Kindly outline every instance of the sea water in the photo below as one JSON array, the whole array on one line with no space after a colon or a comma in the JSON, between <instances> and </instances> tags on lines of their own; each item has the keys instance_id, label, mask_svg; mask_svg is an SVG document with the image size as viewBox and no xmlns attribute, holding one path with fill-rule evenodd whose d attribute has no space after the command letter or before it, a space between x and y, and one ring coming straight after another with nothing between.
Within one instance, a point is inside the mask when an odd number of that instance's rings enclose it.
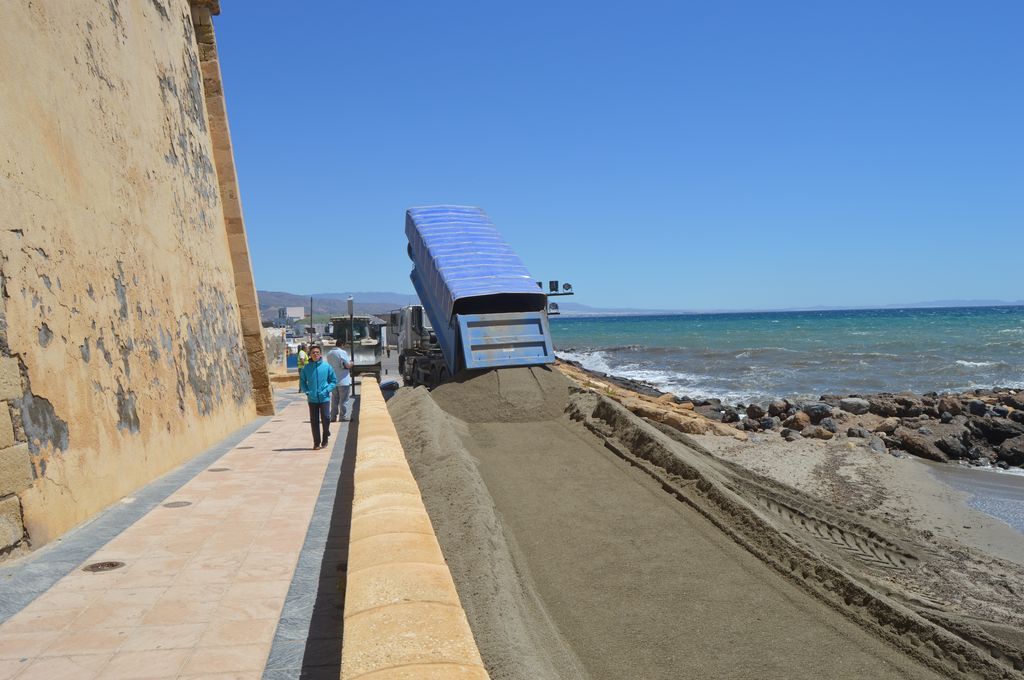
<instances>
[{"instance_id":1,"label":"sea water","mask_svg":"<svg viewBox=\"0 0 1024 680\"><path fill-rule=\"evenodd\" d=\"M819 395L911 391L917 393L967 390L980 387L1024 388L1024 306L992 307L777 312L584 317L553 317L550 324L558 356L578 361L587 368L652 383L660 389L685 396L720 399L730 404L780 397L815 398Z\"/></svg>"}]
</instances>

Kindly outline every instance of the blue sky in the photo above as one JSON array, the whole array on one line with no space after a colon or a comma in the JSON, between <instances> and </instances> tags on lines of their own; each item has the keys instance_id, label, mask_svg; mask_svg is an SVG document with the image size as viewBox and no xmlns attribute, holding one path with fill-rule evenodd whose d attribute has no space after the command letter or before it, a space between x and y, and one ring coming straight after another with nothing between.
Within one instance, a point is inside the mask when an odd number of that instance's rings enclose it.
<instances>
[{"instance_id":1,"label":"blue sky","mask_svg":"<svg viewBox=\"0 0 1024 680\"><path fill-rule=\"evenodd\" d=\"M258 288L299 293L363 290L411 292L403 229L405 207L437 203L477 204L486 210L536 278L570 280L584 305L675 309L777 308L822 305L857 306L943 299L1024 299L1024 40L1024 4L1018 0L824 3L818 2L453 2L271 3L264 0L223 0L216 27L251 254Z\"/></svg>"}]
</instances>

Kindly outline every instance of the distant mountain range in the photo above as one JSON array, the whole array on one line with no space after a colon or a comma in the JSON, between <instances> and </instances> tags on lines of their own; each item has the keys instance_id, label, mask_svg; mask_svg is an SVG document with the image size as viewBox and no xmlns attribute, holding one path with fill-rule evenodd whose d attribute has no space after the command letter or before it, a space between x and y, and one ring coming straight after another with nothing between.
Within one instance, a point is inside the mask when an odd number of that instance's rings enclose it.
<instances>
[{"instance_id":1,"label":"distant mountain range","mask_svg":"<svg viewBox=\"0 0 1024 680\"><path fill-rule=\"evenodd\" d=\"M277 309L284 307L303 307L307 314L312 296L314 312L317 316L325 314L330 315L347 315L347 299L350 294L353 298L355 313L380 315L409 304L416 304L419 298L415 295L386 292L316 293L311 296L275 291L258 290L257 293L262 319L277 319Z\"/></svg>"},{"instance_id":2,"label":"distant mountain range","mask_svg":"<svg viewBox=\"0 0 1024 680\"><path fill-rule=\"evenodd\" d=\"M569 301L565 298L554 298L564 316L658 314L779 312L790 311L823 311L849 309L883 309L1004 306L1024 306L1024 300L1009 301L986 299L962 300L943 300L875 306L824 306L759 309L654 309L597 307ZM322 314L337 315L347 314L347 299L349 295L353 296L355 312L380 315L409 304L418 304L417 295L388 292L313 293L314 311L318 316ZM260 290L258 294L262 316L266 319L276 319L278 307L301 306L308 311L311 296L282 292Z\"/></svg>"}]
</instances>

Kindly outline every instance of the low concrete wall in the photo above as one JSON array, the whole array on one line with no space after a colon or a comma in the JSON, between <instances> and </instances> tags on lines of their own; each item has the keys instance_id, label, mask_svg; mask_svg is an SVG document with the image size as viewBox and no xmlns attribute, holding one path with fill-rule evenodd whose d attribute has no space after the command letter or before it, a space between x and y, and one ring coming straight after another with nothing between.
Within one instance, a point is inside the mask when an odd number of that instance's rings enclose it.
<instances>
[{"instance_id":1,"label":"low concrete wall","mask_svg":"<svg viewBox=\"0 0 1024 680\"><path fill-rule=\"evenodd\" d=\"M425 680L452 678L471 680L488 678L461 603L377 382L365 376L362 380L344 621L343 680Z\"/></svg>"}]
</instances>

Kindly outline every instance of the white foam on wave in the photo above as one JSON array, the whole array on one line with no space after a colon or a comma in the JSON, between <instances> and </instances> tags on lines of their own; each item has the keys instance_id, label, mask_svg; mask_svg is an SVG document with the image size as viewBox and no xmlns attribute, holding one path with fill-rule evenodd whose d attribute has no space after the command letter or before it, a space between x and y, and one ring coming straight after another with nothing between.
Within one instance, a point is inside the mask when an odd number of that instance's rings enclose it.
<instances>
[{"instance_id":1,"label":"white foam on wave","mask_svg":"<svg viewBox=\"0 0 1024 680\"><path fill-rule=\"evenodd\" d=\"M564 360L575 361L582 365L586 369L603 373L612 373L612 370L607 361L607 356L600 352L579 352L557 351L556 356Z\"/></svg>"},{"instance_id":2,"label":"white foam on wave","mask_svg":"<svg viewBox=\"0 0 1024 680\"><path fill-rule=\"evenodd\" d=\"M682 396L712 399L716 398L727 404L746 403L760 399L764 400L764 395L751 392L741 392L707 386L714 379L709 376L674 371L645 368L638 364L627 364L613 367L609 365L607 356L602 352L576 352L560 351L555 354L560 358L577 362L587 369L623 378L645 382L664 392Z\"/></svg>"},{"instance_id":3,"label":"white foam on wave","mask_svg":"<svg viewBox=\"0 0 1024 680\"><path fill-rule=\"evenodd\" d=\"M998 362L986 361L975 362L964 360L956 360L956 364L967 367L985 367L994 366L998 364Z\"/></svg>"},{"instance_id":4,"label":"white foam on wave","mask_svg":"<svg viewBox=\"0 0 1024 680\"><path fill-rule=\"evenodd\" d=\"M1006 329L1002 329L996 332L1001 333L1016 334L1020 335L1024 335L1024 328L1010 328Z\"/></svg>"},{"instance_id":5,"label":"white foam on wave","mask_svg":"<svg viewBox=\"0 0 1024 680\"><path fill-rule=\"evenodd\" d=\"M992 465L981 465L968 467L966 469L976 470L980 472L992 472L1000 474L1019 476L1024 476L1024 469L1020 468L1011 468L1005 469Z\"/></svg>"}]
</instances>

